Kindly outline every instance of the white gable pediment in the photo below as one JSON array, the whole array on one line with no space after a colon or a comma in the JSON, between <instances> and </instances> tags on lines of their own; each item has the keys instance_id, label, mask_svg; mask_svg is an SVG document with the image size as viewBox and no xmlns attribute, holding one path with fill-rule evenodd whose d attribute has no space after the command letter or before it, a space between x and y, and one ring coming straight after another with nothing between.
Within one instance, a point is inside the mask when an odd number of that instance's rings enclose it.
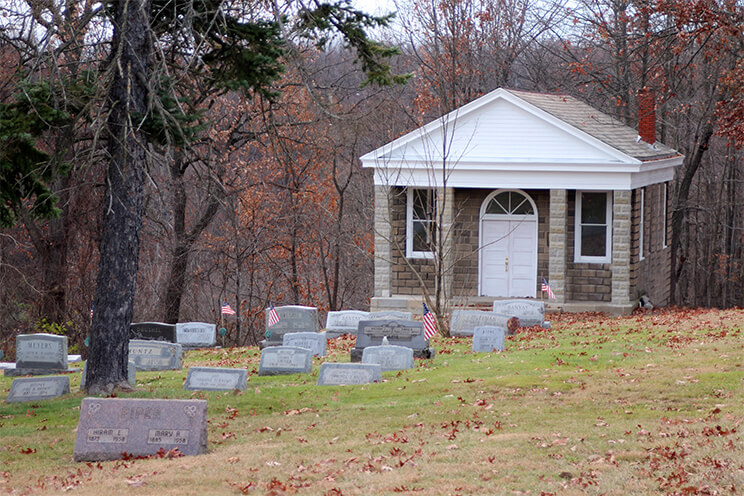
<instances>
[{"instance_id":1,"label":"white gable pediment","mask_svg":"<svg viewBox=\"0 0 744 496\"><path fill-rule=\"evenodd\" d=\"M458 163L489 163L496 166L500 163L619 163L638 163L637 159L632 158L541 110L534 107L504 90L496 91L418 129L362 157L365 166L371 166L370 160L377 162L376 167L385 167L385 163L398 167L406 163L412 166L425 163L442 164L445 158L450 167L456 169Z\"/></svg>"}]
</instances>

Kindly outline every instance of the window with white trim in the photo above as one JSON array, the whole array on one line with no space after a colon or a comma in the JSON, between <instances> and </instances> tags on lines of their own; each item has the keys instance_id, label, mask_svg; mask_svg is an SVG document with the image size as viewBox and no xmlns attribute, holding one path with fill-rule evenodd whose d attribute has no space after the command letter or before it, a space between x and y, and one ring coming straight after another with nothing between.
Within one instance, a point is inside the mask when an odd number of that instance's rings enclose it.
<instances>
[{"instance_id":1,"label":"window with white trim","mask_svg":"<svg viewBox=\"0 0 744 496\"><path fill-rule=\"evenodd\" d=\"M645 260L644 247L644 241L645 219L645 188L640 188L640 208L639 231L639 260Z\"/></svg>"},{"instance_id":2,"label":"window with white trim","mask_svg":"<svg viewBox=\"0 0 744 496\"><path fill-rule=\"evenodd\" d=\"M611 192L576 191L575 237L575 252L574 261L581 263L611 263L611 249L612 209Z\"/></svg>"},{"instance_id":3,"label":"window with white trim","mask_svg":"<svg viewBox=\"0 0 744 496\"><path fill-rule=\"evenodd\" d=\"M407 225L406 248L408 258L433 258L436 229L436 191L432 189L421 189L409 188L407 200Z\"/></svg>"}]
</instances>

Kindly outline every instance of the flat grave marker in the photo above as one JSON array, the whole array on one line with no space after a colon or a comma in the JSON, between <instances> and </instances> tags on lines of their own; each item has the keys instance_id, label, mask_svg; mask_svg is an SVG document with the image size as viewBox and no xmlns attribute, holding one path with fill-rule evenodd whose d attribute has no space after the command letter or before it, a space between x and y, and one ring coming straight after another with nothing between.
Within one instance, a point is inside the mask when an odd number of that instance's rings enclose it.
<instances>
[{"instance_id":1,"label":"flat grave marker","mask_svg":"<svg viewBox=\"0 0 744 496\"><path fill-rule=\"evenodd\" d=\"M379 364L382 372L411 369L414 367L414 362L413 349L406 347L391 345L382 345L380 346L371 346L364 348L362 356L362 364Z\"/></svg>"},{"instance_id":2,"label":"flat grave marker","mask_svg":"<svg viewBox=\"0 0 744 496\"><path fill-rule=\"evenodd\" d=\"M70 393L69 376L45 376L41 377L14 378L6 402L11 403L38 401L55 398Z\"/></svg>"},{"instance_id":3,"label":"flat grave marker","mask_svg":"<svg viewBox=\"0 0 744 496\"><path fill-rule=\"evenodd\" d=\"M354 310L345 310L343 311L330 311L327 315L325 330L328 338L334 338L344 334L351 334L355 335L357 331L359 322L363 320L369 320L369 312Z\"/></svg>"},{"instance_id":4,"label":"flat grave marker","mask_svg":"<svg viewBox=\"0 0 744 496\"><path fill-rule=\"evenodd\" d=\"M146 340L129 340L129 359L134 361L137 370L144 371L179 370L182 368L182 361L183 351L180 344Z\"/></svg>"},{"instance_id":5,"label":"flat grave marker","mask_svg":"<svg viewBox=\"0 0 744 496\"><path fill-rule=\"evenodd\" d=\"M307 348L311 350L313 356L325 356L326 354L327 341L325 332L299 332L297 333L286 333L283 337L283 346Z\"/></svg>"},{"instance_id":6,"label":"flat grave marker","mask_svg":"<svg viewBox=\"0 0 744 496\"><path fill-rule=\"evenodd\" d=\"M207 453L207 400L123 399L117 398L84 398L81 405L80 414L73 455L74 461L99 461L120 459L125 452L129 456L146 456L155 454L161 449L167 451L177 448L183 455L195 455Z\"/></svg>"},{"instance_id":7,"label":"flat grave marker","mask_svg":"<svg viewBox=\"0 0 744 496\"><path fill-rule=\"evenodd\" d=\"M474 329L472 345L472 352L486 352L490 353L496 351L503 351L505 348L505 336L507 332L504 328L493 326L479 326Z\"/></svg>"},{"instance_id":8,"label":"flat grave marker","mask_svg":"<svg viewBox=\"0 0 744 496\"><path fill-rule=\"evenodd\" d=\"M142 322L138 323L131 323L130 325L129 340L150 340L170 342L176 343L176 326L177 325L157 322Z\"/></svg>"},{"instance_id":9,"label":"flat grave marker","mask_svg":"<svg viewBox=\"0 0 744 496\"><path fill-rule=\"evenodd\" d=\"M307 348L282 346L264 348L261 352L261 357L258 372L258 376L284 375L310 373L312 370L312 351Z\"/></svg>"},{"instance_id":10,"label":"flat grave marker","mask_svg":"<svg viewBox=\"0 0 744 496\"><path fill-rule=\"evenodd\" d=\"M235 368L203 367L190 367L188 371L186 380L183 389L190 390L219 391L228 391L239 390L243 391L247 389L247 369Z\"/></svg>"},{"instance_id":11,"label":"flat grave marker","mask_svg":"<svg viewBox=\"0 0 744 496\"><path fill-rule=\"evenodd\" d=\"M357 385L373 383L382 381L381 370L380 365L376 364L348 363L334 363L326 362L321 365L318 382L318 386L327 385Z\"/></svg>"},{"instance_id":12,"label":"flat grave marker","mask_svg":"<svg viewBox=\"0 0 744 496\"><path fill-rule=\"evenodd\" d=\"M216 325L214 324L199 322L189 322L187 323L180 323L176 324L176 342L186 348L196 348L213 347L216 343Z\"/></svg>"},{"instance_id":13,"label":"flat grave marker","mask_svg":"<svg viewBox=\"0 0 744 496\"><path fill-rule=\"evenodd\" d=\"M472 336L475 327L484 326L493 326L507 328L507 323L512 316L487 311L473 310L454 310L451 320L450 327L450 332L451 336Z\"/></svg>"}]
</instances>

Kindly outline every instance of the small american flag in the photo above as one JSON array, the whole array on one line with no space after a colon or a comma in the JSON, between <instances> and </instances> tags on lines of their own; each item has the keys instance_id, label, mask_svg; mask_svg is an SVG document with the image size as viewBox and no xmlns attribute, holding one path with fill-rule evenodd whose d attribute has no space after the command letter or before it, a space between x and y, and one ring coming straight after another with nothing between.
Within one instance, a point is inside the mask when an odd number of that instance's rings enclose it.
<instances>
[{"instance_id":1,"label":"small american flag","mask_svg":"<svg viewBox=\"0 0 744 496\"><path fill-rule=\"evenodd\" d=\"M544 277L542 278L542 282L541 291L543 292L547 292L548 294L549 299L555 299L555 295L550 287Z\"/></svg>"},{"instance_id":2,"label":"small american flag","mask_svg":"<svg viewBox=\"0 0 744 496\"><path fill-rule=\"evenodd\" d=\"M221 314L224 315L235 315L236 313L226 301L223 301L221 308Z\"/></svg>"},{"instance_id":3,"label":"small american flag","mask_svg":"<svg viewBox=\"0 0 744 496\"><path fill-rule=\"evenodd\" d=\"M280 320L278 313L274 307L273 303L271 302L269 303L268 314L268 327L270 327L278 323Z\"/></svg>"},{"instance_id":4,"label":"small american flag","mask_svg":"<svg viewBox=\"0 0 744 496\"><path fill-rule=\"evenodd\" d=\"M94 305L95 304L91 303L90 316L91 320L93 318L94 310Z\"/></svg>"},{"instance_id":5,"label":"small american flag","mask_svg":"<svg viewBox=\"0 0 744 496\"><path fill-rule=\"evenodd\" d=\"M438 334L436 323L433 314L429 310L426 304L423 302L423 311L424 333L426 339L430 339L434 336Z\"/></svg>"}]
</instances>

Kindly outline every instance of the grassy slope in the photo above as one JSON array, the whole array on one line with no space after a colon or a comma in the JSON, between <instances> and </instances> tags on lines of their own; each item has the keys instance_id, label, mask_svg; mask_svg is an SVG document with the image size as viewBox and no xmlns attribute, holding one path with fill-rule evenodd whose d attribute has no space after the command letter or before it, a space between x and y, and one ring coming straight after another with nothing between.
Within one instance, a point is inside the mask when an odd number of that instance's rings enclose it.
<instances>
[{"instance_id":1,"label":"grassy slope","mask_svg":"<svg viewBox=\"0 0 744 496\"><path fill-rule=\"evenodd\" d=\"M0 494L60 493L72 489L74 494L281 494L689 494L744 494L744 311L698 311L680 310L612 319L599 315L555 316L551 331L525 330L507 341L507 351L496 354L472 354L469 339L434 339L437 355L432 361L418 361L415 370L384 374L385 383L364 386L316 387L318 361L311 376L257 377L259 353L254 348L189 352L185 365L246 367L252 372L247 393L193 393L181 389L187 372L139 373L137 398L208 398L210 453L205 456L111 462L96 464L74 463L71 456L82 393L36 404L0 404ZM343 338L329 343L328 361L346 361L354 340ZM12 379L1 377L0 396L8 393ZM80 376L71 376L74 392Z\"/></svg>"}]
</instances>

